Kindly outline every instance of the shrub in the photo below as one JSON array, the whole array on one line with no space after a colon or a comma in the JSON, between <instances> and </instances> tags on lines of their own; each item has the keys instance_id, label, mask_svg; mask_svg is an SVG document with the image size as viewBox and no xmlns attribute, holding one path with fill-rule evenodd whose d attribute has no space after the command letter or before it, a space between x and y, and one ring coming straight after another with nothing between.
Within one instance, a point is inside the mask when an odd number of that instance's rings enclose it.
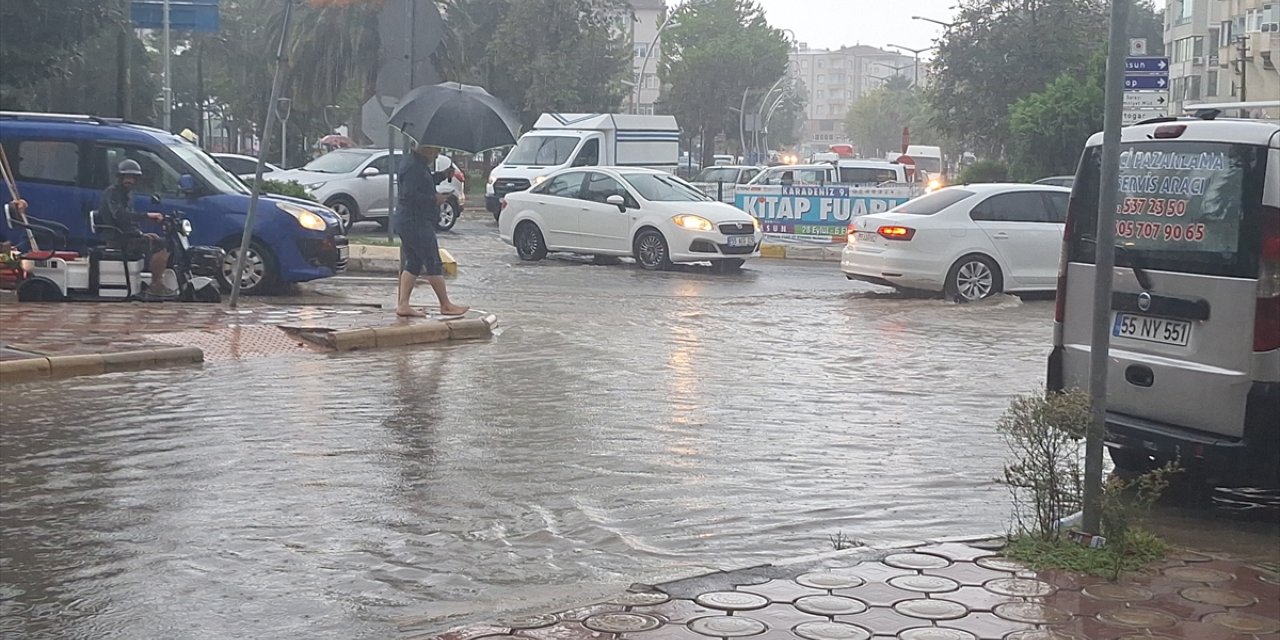
<instances>
[{"instance_id":1,"label":"shrub","mask_svg":"<svg viewBox=\"0 0 1280 640\"><path fill-rule=\"evenodd\" d=\"M970 184L1004 182L1009 179L1009 170L1007 166L999 161L989 160L980 160L965 168L960 175L960 183L965 184Z\"/></svg>"},{"instance_id":2,"label":"shrub","mask_svg":"<svg viewBox=\"0 0 1280 640\"><path fill-rule=\"evenodd\" d=\"M261 193L279 195L315 201L315 197L302 185L295 181L290 181L286 182L267 179L263 179L259 185Z\"/></svg>"},{"instance_id":3,"label":"shrub","mask_svg":"<svg viewBox=\"0 0 1280 640\"><path fill-rule=\"evenodd\" d=\"M1010 488L1015 510L1014 517L1019 533L1028 533L1047 540L1057 535L1057 522L1080 509L1083 497L1083 459L1080 443L1092 419L1089 395L1076 391L1063 393L1031 394L1015 398L997 424L997 430L1004 438L1014 458L1005 468L1002 482Z\"/></svg>"}]
</instances>

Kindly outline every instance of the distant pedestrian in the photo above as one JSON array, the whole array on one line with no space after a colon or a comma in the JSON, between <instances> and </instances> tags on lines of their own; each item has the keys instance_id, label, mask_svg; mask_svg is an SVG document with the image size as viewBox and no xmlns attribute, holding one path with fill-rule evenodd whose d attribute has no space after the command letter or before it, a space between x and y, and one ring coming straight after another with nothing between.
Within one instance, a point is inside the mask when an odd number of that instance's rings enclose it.
<instances>
[{"instance_id":1,"label":"distant pedestrian","mask_svg":"<svg viewBox=\"0 0 1280 640\"><path fill-rule=\"evenodd\" d=\"M401 269L396 314L403 317L425 317L424 313L410 306L410 298L417 279L424 273L438 300L441 314L447 316L463 315L470 307L452 303L448 297L435 227L441 206L448 198L437 192L436 186L448 179L448 172L434 172L435 161L439 154L439 148L427 145L420 145L403 160L398 172L399 192L395 229L401 240Z\"/></svg>"}]
</instances>

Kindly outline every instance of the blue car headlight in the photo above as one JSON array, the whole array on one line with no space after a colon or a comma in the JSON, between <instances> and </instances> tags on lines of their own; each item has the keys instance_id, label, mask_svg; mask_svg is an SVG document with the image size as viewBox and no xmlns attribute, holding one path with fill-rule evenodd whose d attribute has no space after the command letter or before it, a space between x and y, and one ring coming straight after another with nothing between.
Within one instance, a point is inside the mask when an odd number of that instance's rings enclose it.
<instances>
[{"instance_id":1,"label":"blue car headlight","mask_svg":"<svg viewBox=\"0 0 1280 640\"><path fill-rule=\"evenodd\" d=\"M303 228L314 231L325 231L328 226L328 222L318 214L306 208L295 204L284 202L279 202L276 206L282 211L294 217Z\"/></svg>"}]
</instances>

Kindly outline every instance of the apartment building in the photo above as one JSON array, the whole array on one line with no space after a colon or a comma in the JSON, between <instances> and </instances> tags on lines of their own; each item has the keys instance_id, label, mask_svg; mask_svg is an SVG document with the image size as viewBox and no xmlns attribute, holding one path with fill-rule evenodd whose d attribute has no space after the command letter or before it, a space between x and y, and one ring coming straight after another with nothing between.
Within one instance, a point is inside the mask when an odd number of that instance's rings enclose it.
<instances>
[{"instance_id":1,"label":"apartment building","mask_svg":"<svg viewBox=\"0 0 1280 640\"><path fill-rule=\"evenodd\" d=\"M803 42L791 53L789 70L798 77L807 94L806 120L803 129L801 146L807 151L824 150L832 143L845 140L844 120L851 105L866 93L876 88L894 76L901 76L913 81L917 78L916 59L899 53L863 45L844 47L837 50L811 49Z\"/></svg>"},{"instance_id":2,"label":"apartment building","mask_svg":"<svg viewBox=\"0 0 1280 640\"><path fill-rule=\"evenodd\" d=\"M633 53L632 79L639 85L639 91L634 87L623 105L625 111L648 115L654 114L654 106L660 95L660 82L658 76L658 68L660 60L661 40L654 40L663 19L666 8L663 0L628 0L632 10L632 19L629 27ZM643 76L640 76L642 65L644 69ZM651 44L654 50L650 51ZM646 55L648 59L645 65Z\"/></svg>"},{"instance_id":3,"label":"apartment building","mask_svg":"<svg viewBox=\"0 0 1280 640\"><path fill-rule=\"evenodd\" d=\"M1280 0L1168 0L1164 37L1166 52L1170 58L1171 113L1181 114L1188 104L1272 100L1280 100L1280 17ZM1280 111L1253 114L1262 117L1280 117Z\"/></svg>"}]
</instances>

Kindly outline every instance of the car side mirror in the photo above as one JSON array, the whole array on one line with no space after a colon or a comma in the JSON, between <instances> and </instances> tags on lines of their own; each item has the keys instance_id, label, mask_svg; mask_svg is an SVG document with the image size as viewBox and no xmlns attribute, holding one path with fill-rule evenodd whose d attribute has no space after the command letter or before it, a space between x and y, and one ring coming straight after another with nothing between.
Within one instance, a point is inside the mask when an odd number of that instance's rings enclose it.
<instances>
[{"instance_id":1,"label":"car side mirror","mask_svg":"<svg viewBox=\"0 0 1280 640\"><path fill-rule=\"evenodd\" d=\"M381 174L380 169L370 166L372 167L367 167L360 172L360 177L365 178L377 176Z\"/></svg>"},{"instance_id":2,"label":"car side mirror","mask_svg":"<svg viewBox=\"0 0 1280 640\"><path fill-rule=\"evenodd\" d=\"M197 184L193 176L189 174L182 174L178 180L178 187L185 195L193 195L197 188Z\"/></svg>"},{"instance_id":3,"label":"car side mirror","mask_svg":"<svg viewBox=\"0 0 1280 640\"><path fill-rule=\"evenodd\" d=\"M626 200L622 195L616 194L606 197L606 203L616 206L620 212L625 212L627 209Z\"/></svg>"}]
</instances>

